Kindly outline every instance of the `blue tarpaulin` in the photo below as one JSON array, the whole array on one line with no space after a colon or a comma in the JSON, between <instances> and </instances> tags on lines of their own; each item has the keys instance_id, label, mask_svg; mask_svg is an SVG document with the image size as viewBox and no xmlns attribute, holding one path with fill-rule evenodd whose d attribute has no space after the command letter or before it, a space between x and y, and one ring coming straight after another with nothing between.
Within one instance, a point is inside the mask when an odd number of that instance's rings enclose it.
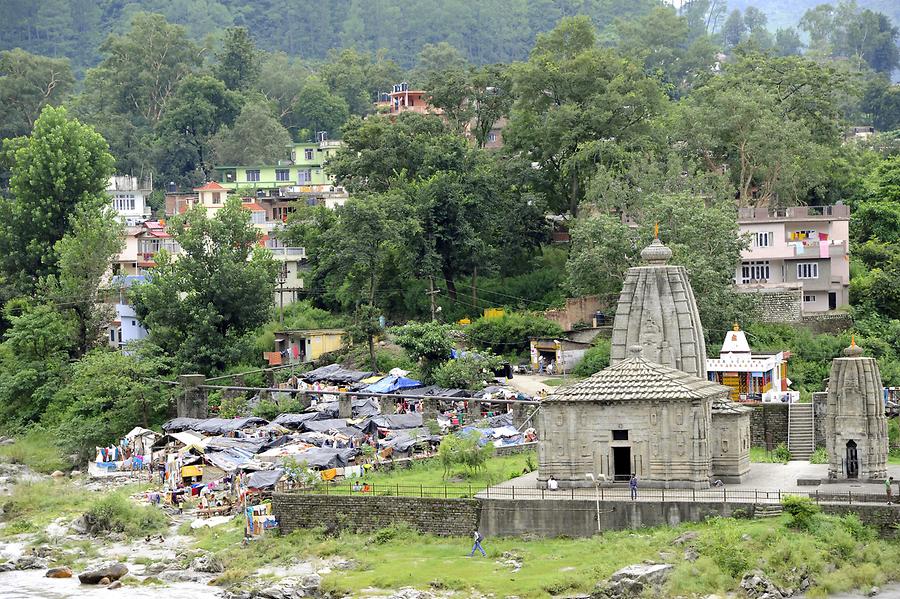
<instances>
[{"instance_id":1,"label":"blue tarpaulin","mask_svg":"<svg viewBox=\"0 0 900 599\"><path fill-rule=\"evenodd\" d=\"M388 375L377 382L370 385L363 390L367 392L378 393L392 393L402 389L421 387L422 383L412 379L400 376Z\"/></svg>"}]
</instances>

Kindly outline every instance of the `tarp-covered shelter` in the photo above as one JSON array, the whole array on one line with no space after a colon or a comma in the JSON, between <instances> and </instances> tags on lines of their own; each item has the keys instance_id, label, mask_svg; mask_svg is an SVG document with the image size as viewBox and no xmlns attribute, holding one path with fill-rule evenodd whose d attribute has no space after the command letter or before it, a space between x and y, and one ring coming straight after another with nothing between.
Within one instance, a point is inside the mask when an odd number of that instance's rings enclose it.
<instances>
[{"instance_id":1,"label":"tarp-covered shelter","mask_svg":"<svg viewBox=\"0 0 900 599\"><path fill-rule=\"evenodd\" d=\"M246 487L253 489L267 489L272 487L284 476L284 470L278 469L253 472L246 481Z\"/></svg>"},{"instance_id":2,"label":"tarp-covered shelter","mask_svg":"<svg viewBox=\"0 0 900 599\"><path fill-rule=\"evenodd\" d=\"M162 425L162 429L168 433L188 430L213 435L223 435L247 428L255 427L268 424L268 421L257 417L231 418L230 419L222 418L194 419L195 418L177 418L170 420Z\"/></svg>"},{"instance_id":3,"label":"tarp-covered shelter","mask_svg":"<svg viewBox=\"0 0 900 599\"><path fill-rule=\"evenodd\" d=\"M346 369L337 364L330 365L321 367L300 375L304 380L310 383L324 381L329 381L337 383L356 383L373 375L371 371L365 372Z\"/></svg>"},{"instance_id":4,"label":"tarp-covered shelter","mask_svg":"<svg viewBox=\"0 0 900 599\"><path fill-rule=\"evenodd\" d=\"M363 390L367 392L378 393L394 393L401 389L419 388L423 386L421 382L413 379L402 376L388 375L377 382L370 385Z\"/></svg>"},{"instance_id":5,"label":"tarp-covered shelter","mask_svg":"<svg viewBox=\"0 0 900 599\"><path fill-rule=\"evenodd\" d=\"M408 429L419 428L423 426L423 417L422 413L409 413L405 414L384 415L375 417L370 420L373 424L379 428L392 429Z\"/></svg>"},{"instance_id":6,"label":"tarp-covered shelter","mask_svg":"<svg viewBox=\"0 0 900 599\"><path fill-rule=\"evenodd\" d=\"M330 430L334 430L341 429L347 426L347 419L327 419L325 420L313 420L305 421L302 426L302 431L326 432Z\"/></svg>"},{"instance_id":7,"label":"tarp-covered shelter","mask_svg":"<svg viewBox=\"0 0 900 599\"><path fill-rule=\"evenodd\" d=\"M358 418L378 415L380 411L379 405L377 400L373 398L366 398L364 399L356 399L351 401L351 413L353 418ZM337 418L339 414L339 404L337 401L320 403L316 407L320 419Z\"/></svg>"}]
</instances>

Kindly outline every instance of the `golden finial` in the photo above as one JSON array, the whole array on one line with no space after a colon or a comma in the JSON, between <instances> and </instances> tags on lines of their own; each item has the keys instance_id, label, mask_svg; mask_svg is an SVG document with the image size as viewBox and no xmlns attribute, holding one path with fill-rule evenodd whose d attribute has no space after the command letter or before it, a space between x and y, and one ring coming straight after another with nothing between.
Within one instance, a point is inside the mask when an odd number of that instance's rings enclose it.
<instances>
[{"instance_id":1,"label":"golden finial","mask_svg":"<svg viewBox=\"0 0 900 599\"><path fill-rule=\"evenodd\" d=\"M851 347L856 347L855 340L855 334L851 334Z\"/></svg>"},{"instance_id":2,"label":"golden finial","mask_svg":"<svg viewBox=\"0 0 900 599\"><path fill-rule=\"evenodd\" d=\"M654 227L654 237L655 239L659 239L659 223L657 222Z\"/></svg>"}]
</instances>

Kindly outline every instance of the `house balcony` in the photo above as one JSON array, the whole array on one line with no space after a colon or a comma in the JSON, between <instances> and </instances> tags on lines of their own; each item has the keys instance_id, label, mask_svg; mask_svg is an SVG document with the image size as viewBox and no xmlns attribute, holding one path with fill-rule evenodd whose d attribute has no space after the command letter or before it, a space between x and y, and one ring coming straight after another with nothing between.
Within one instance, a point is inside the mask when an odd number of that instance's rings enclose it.
<instances>
[{"instance_id":1,"label":"house balcony","mask_svg":"<svg viewBox=\"0 0 900 599\"><path fill-rule=\"evenodd\" d=\"M850 220L850 207L845 205L835 205L833 206L800 206L781 209L771 209L763 207L757 208L739 208L738 223L747 224L764 222L819 221Z\"/></svg>"}]
</instances>

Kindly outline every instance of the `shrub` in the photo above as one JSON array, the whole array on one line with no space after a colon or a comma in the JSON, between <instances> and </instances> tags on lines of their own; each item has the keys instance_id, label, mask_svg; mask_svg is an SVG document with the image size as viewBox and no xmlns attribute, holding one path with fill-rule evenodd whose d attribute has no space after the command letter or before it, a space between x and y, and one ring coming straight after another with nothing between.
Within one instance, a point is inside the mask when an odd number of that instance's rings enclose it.
<instances>
[{"instance_id":1,"label":"shrub","mask_svg":"<svg viewBox=\"0 0 900 599\"><path fill-rule=\"evenodd\" d=\"M815 464L828 464L828 458L826 450L823 448L819 448L812 453L810 457L810 463Z\"/></svg>"},{"instance_id":2,"label":"shrub","mask_svg":"<svg viewBox=\"0 0 900 599\"><path fill-rule=\"evenodd\" d=\"M467 337L473 345L483 349L489 349L498 354L527 351L530 339L534 337L554 337L562 335L562 328L557 324L536 313L509 313L500 318L480 318L473 322L466 330Z\"/></svg>"},{"instance_id":3,"label":"shrub","mask_svg":"<svg viewBox=\"0 0 900 599\"><path fill-rule=\"evenodd\" d=\"M445 362L434 370L434 380L437 385L447 388L466 389L476 390L482 388L484 381L493 378L493 372L500 367L503 359L489 354L475 355L470 353L462 357Z\"/></svg>"},{"instance_id":4,"label":"shrub","mask_svg":"<svg viewBox=\"0 0 900 599\"><path fill-rule=\"evenodd\" d=\"M782 505L784 509L791 517L790 525L795 528L803 530L812 530L815 516L819 513L820 507L809 497L789 495L782 498Z\"/></svg>"},{"instance_id":5,"label":"shrub","mask_svg":"<svg viewBox=\"0 0 900 599\"><path fill-rule=\"evenodd\" d=\"M772 457L779 462L786 463L790 461L791 455L785 443L779 443L776 447L772 453Z\"/></svg>"},{"instance_id":6,"label":"shrub","mask_svg":"<svg viewBox=\"0 0 900 599\"><path fill-rule=\"evenodd\" d=\"M223 396L220 401L219 408L219 416L223 418L232 418L247 415L248 408L246 397L242 395L231 395L229 396Z\"/></svg>"},{"instance_id":7,"label":"shrub","mask_svg":"<svg viewBox=\"0 0 900 599\"><path fill-rule=\"evenodd\" d=\"M438 457L444 470L444 479L448 477L455 466L462 466L470 472L475 473L482 469L487 461L493 454L493 446L489 443L483 447L479 443L482 434L476 431L463 435L447 435L442 441L438 449Z\"/></svg>"},{"instance_id":8,"label":"shrub","mask_svg":"<svg viewBox=\"0 0 900 599\"><path fill-rule=\"evenodd\" d=\"M138 536L162 530L167 525L167 518L160 510L152 506L141 506L118 494L112 494L95 501L85 515L92 530L99 532L123 532L131 536Z\"/></svg>"},{"instance_id":9,"label":"shrub","mask_svg":"<svg viewBox=\"0 0 900 599\"><path fill-rule=\"evenodd\" d=\"M603 338L597 338L594 343L594 346L587 350L581 362L573 369L572 374L579 377L587 377L609 366L610 360L611 344L610 340Z\"/></svg>"}]
</instances>

